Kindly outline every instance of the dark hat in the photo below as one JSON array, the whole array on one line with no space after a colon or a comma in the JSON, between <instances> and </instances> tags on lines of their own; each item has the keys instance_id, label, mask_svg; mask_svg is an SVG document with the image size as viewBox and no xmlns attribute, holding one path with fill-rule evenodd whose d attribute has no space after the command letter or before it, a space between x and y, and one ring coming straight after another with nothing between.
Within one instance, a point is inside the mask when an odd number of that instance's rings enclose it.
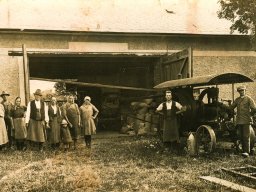
<instances>
[{"instance_id":1,"label":"dark hat","mask_svg":"<svg viewBox=\"0 0 256 192\"><path fill-rule=\"evenodd\" d=\"M1 96L0 94L1 97L5 95L8 96L10 96L10 94L4 91L3 90Z\"/></svg>"},{"instance_id":2,"label":"dark hat","mask_svg":"<svg viewBox=\"0 0 256 192\"><path fill-rule=\"evenodd\" d=\"M239 91L246 90L246 87L244 86L241 86L237 87L237 89L238 93Z\"/></svg>"},{"instance_id":3,"label":"dark hat","mask_svg":"<svg viewBox=\"0 0 256 192\"><path fill-rule=\"evenodd\" d=\"M34 94L35 95L43 96L42 95L42 93L40 89L37 89Z\"/></svg>"}]
</instances>

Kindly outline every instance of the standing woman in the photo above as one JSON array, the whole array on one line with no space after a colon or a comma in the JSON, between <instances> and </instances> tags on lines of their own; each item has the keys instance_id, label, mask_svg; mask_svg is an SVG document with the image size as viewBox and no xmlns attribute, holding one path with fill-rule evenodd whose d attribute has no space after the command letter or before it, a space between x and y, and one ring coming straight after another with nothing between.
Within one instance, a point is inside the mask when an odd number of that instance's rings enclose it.
<instances>
[{"instance_id":1,"label":"standing woman","mask_svg":"<svg viewBox=\"0 0 256 192\"><path fill-rule=\"evenodd\" d=\"M76 149L76 144L79 137L80 129L80 120L81 122L80 116L80 112L77 104L75 103L74 102L74 96L69 94L67 102L63 105L63 114L64 118L68 123L71 130L71 133L74 144L74 149Z\"/></svg>"},{"instance_id":2,"label":"standing woman","mask_svg":"<svg viewBox=\"0 0 256 192\"><path fill-rule=\"evenodd\" d=\"M14 135L13 130L14 132L13 127L13 123L10 112L11 112L12 107L13 109L13 104L9 101L8 96L9 98L10 94L4 91L3 91L1 95L0 95L2 98L1 104L4 106L4 113L5 111L4 119L7 131L9 143L8 146L9 147L11 148L13 144L14 138L13 140Z\"/></svg>"},{"instance_id":3,"label":"standing woman","mask_svg":"<svg viewBox=\"0 0 256 192\"><path fill-rule=\"evenodd\" d=\"M51 103L48 108L49 121L50 131L50 136L49 140L53 149L59 148L61 139L60 132L61 117L61 112L59 106L57 106L57 101L56 97L52 97L51 99Z\"/></svg>"},{"instance_id":4,"label":"standing woman","mask_svg":"<svg viewBox=\"0 0 256 192\"><path fill-rule=\"evenodd\" d=\"M3 146L8 143L8 138L7 131L4 119L5 109L4 111L4 107L0 102L0 150L2 150ZM1 102L2 100L2 98L0 98Z\"/></svg>"},{"instance_id":5,"label":"standing woman","mask_svg":"<svg viewBox=\"0 0 256 192\"><path fill-rule=\"evenodd\" d=\"M11 110L11 116L13 120L14 132L14 137L16 141L16 146L18 150L24 150L26 149L25 142L27 135L27 130L25 124L25 116L26 108L25 106L21 106L21 99L22 98L18 97L15 99L15 103L14 106Z\"/></svg>"},{"instance_id":6,"label":"standing woman","mask_svg":"<svg viewBox=\"0 0 256 192\"><path fill-rule=\"evenodd\" d=\"M81 114L81 122L84 132L84 137L86 146L89 148L91 147L91 136L92 134L96 134L96 127L94 121L94 120L97 116L99 112L97 108L91 103L91 98L88 96L87 95L84 99L84 103L83 104L80 108Z\"/></svg>"}]
</instances>

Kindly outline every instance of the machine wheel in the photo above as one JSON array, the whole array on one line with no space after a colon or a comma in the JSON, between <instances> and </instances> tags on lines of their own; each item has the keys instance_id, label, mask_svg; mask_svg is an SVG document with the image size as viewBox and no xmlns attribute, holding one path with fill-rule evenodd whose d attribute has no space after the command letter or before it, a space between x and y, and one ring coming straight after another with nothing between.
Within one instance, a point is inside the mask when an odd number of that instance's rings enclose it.
<instances>
[{"instance_id":1,"label":"machine wheel","mask_svg":"<svg viewBox=\"0 0 256 192\"><path fill-rule=\"evenodd\" d=\"M206 125L202 125L197 129L196 134L196 149L198 154L206 153L210 153L215 149L216 145L216 136L213 129L210 126Z\"/></svg>"}]
</instances>

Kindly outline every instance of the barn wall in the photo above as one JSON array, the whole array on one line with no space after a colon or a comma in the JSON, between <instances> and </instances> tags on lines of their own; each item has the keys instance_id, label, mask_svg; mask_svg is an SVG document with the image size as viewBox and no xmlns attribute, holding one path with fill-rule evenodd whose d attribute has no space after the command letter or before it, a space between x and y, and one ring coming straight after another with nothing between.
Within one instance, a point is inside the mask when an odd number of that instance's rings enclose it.
<instances>
[{"instance_id":1,"label":"barn wall","mask_svg":"<svg viewBox=\"0 0 256 192\"><path fill-rule=\"evenodd\" d=\"M12 101L17 95L21 95L24 99L24 80L22 62L22 58L18 57L9 57L7 52L10 50L17 49L21 50L21 45L25 43L28 50L32 49L54 51L78 51L101 52L157 52L162 54L187 48L191 46L194 51L194 76L201 75L225 72L239 72L244 73L253 78L255 77L256 65L256 54L251 49L248 37L244 36L213 36L205 35L201 36L197 35L175 35L171 36L161 35L119 35L111 34L106 35L102 34L82 34L32 33L9 33L5 32L0 34L0 54L1 80L0 91L5 90L11 93L11 97ZM254 85L249 85L250 93L255 100L256 98L256 93L252 92L251 90L254 89Z\"/></svg>"}]
</instances>

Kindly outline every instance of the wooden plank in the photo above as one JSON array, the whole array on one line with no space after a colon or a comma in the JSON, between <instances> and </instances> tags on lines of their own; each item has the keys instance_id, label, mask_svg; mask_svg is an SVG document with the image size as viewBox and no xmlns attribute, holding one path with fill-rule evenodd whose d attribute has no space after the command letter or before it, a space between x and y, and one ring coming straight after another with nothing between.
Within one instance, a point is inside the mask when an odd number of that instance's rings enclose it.
<instances>
[{"instance_id":1,"label":"wooden plank","mask_svg":"<svg viewBox=\"0 0 256 192\"><path fill-rule=\"evenodd\" d=\"M26 45L24 44L22 44L22 49L23 61L24 77L25 93L25 98L26 106L30 100L30 91L29 76L30 76L29 73L29 69L28 58L26 49Z\"/></svg>"},{"instance_id":2,"label":"wooden plank","mask_svg":"<svg viewBox=\"0 0 256 192\"><path fill-rule=\"evenodd\" d=\"M241 185L235 183L222 179L216 177L208 176L201 176L200 178L211 182L214 183L221 185L234 190L245 192L256 192L256 189L251 188Z\"/></svg>"},{"instance_id":3,"label":"wooden plank","mask_svg":"<svg viewBox=\"0 0 256 192\"><path fill-rule=\"evenodd\" d=\"M189 53L189 50L188 49L184 49L184 50L174 53L173 53L170 55L163 57L163 64L174 62L188 57Z\"/></svg>"},{"instance_id":4,"label":"wooden plank","mask_svg":"<svg viewBox=\"0 0 256 192\"><path fill-rule=\"evenodd\" d=\"M237 171L232 170L224 168L221 168L222 171L226 172L235 176L239 176L245 178L245 179L249 179L256 182L256 177L250 176L250 175L245 173L241 173Z\"/></svg>"},{"instance_id":5,"label":"wooden plank","mask_svg":"<svg viewBox=\"0 0 256 192\"><path fill-rule=\"evenodd\" d=\"M121 86L111 85L95 83L78 82L64 80L56 79L50 79L42 78L30 77L31 80L38 80L45 81L56 82L60 82L70 84L82 86L91 87L109 88L114 89L123 89L127 90L142 91L156 92L158 90L154 89L151 89L135 87Z\"/></svg>"},{"instance_id":6,"label":"wooden plank","mask_svg":"<svg viewBox=\"0 0 256 192\"><path fill-rule=\"evenodd\" d=\"M188 77L193 77L193 52L192 47L189 47L188 50Z\"/></svg>"}]
</instances>

